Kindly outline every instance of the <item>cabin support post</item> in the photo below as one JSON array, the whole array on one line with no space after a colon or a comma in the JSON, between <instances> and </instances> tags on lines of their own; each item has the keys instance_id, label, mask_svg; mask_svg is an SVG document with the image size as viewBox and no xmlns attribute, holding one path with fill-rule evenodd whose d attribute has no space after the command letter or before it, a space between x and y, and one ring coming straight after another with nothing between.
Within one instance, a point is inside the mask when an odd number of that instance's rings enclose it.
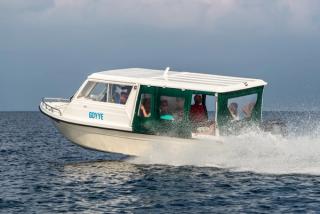
<instances>
[{"instance_id":1,"label":"cabin support post","mask_svg":"<svg viewBox=\"0 0 320 214\"><path fill-rule=\"evenodd\" d=\"M216 136L220 136L219 132L218 121L218 95L220 94L216 93L215 94L215 98L216 96L215 103L215 134Z\"/></svg>"}]
</instances>

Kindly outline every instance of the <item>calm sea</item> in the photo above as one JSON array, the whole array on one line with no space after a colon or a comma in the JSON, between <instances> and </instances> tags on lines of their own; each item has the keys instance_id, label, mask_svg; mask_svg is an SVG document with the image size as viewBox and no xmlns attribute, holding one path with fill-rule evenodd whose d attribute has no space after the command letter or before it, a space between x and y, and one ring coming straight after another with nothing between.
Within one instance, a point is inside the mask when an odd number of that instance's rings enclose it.
<instances>
[{"instance_id":1,"label":"calm sea","mask_svg":"<svg viewBox=\"0 0 320 214\"><path fill-rule=\"evenodd\" d=\"M301 112L265 112L265 118L280 117L288 122L289 134L286 138L252 131L240 136L222 138L218 149L202 150L196 147L179 151L163 148L155 148L154 153L135 159L128 159L124 156L86 150L71 143L60 135L48 119L37 112L0 112L0 213L177 213L271 213L320 212L320 156L319 113Z\"/></svg>"}]
</instances>

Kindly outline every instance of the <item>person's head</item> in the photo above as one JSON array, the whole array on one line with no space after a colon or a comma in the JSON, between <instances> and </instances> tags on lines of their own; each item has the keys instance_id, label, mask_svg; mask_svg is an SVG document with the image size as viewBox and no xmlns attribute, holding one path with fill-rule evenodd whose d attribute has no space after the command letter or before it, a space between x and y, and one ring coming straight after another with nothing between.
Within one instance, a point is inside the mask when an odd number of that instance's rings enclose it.
<instances>
[{"instance_id":1,"label":"person's head","mask_svg":"<svg viewBox=\"0 0 320 214\"><path fill-rule=\"evenodd\" d=\"M183 110L184 108L184 99L179 97L177 97L176 100L176 108L179 110Z\"/></svg>"},{"instance_id":2,"label":"person's head","mask_svg":"<svg viewBox=\"0 0 320 214\"><path fill-rule=\"evenodd\" d=\"M126 104L128 98L128 94L125 92L121 92L120 99L120 104Z\"/></svg>"},{"instance_id":3,"label":"person's head","mask_svg":"<svg viewBox=\"0 0 320 214\"><path fill-rule=\"evenodd\" d=\"M199 105L202 104L202 96L198 94L194 96L194 100L195 104Z\"/></svg>"},{"instance_id":4,"label":"person's head","mask_svg":"<svg viewBox=\"0 0 320 214\"><path fill-rule=\"evenodd\" d=\"M233 103L230 104L228 108L229 108L229 110L233 115L237 115L238 113L238 104L233 102Z\"/></svg>"},{"instance_id":5,"label":"person's head","mask_svg":"<svg viewBox=\"0 0 320 214\"><path fill-rule=\"evenodd\" d=\"M165 114L163 113L168 113L169 111L168 101L166 100L161 100L160 111L160 113Z\"/></svg>"}]
</instances>

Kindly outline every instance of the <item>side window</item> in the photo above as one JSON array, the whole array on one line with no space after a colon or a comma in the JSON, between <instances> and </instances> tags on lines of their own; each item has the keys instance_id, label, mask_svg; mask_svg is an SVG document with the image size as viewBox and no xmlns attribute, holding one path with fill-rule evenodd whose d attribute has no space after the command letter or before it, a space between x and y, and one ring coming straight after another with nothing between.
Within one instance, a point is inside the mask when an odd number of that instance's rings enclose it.
<instances>
[{"instance_id":1,"label":"side window","mask_svg":"<svg viewBox=\"0 0 320 214\"><path fill-rule=\"evenodd\" d=\"M151 117L151 108L152 96L151 94L143 93L142 95L141 93L141 97L140 100L138 116L143 118L147 118Z\"/></svg>"},{"instance_id":2,"label":"side window","mask_svg":"<svg viewBox=\"0 0 320 214\"><path fill-rule=\"evenodd\" d=\"M130 94L132 87L132 86L121 85L117 84L109 84L108 101L109 103L124 104L122 105L126 104L128 98Z\"/></svg>"},{"instance_id":3,"label":"side window","mask_svg":"<svg viewBox=\"0 0 320 214\"><path fill-rule=\"evenodd\" d=\"M246 119L251 119L252 114L253 110L256 105L257 99L257 94L253 94L249 95L239 97L228 99L228 108L231 119L233 121L241 120Z\"/></svg>"},{"instance_id":4,"label":"side window","mask_svg":"<svg viewBox=\"0 0 320 214\"><path fill-rule=\"evenodd\" d=\"M183 119L184 115L184 107L185 99L182 97L165 96L161 96L160 99L160 104L159 109L160 119L165 120L172 120L179 121Z\"/></svg>"},{"instance_id":5,"label":"side window","mask_svg":"<svg viewBox=\"0 0 320 214\"><path fill-rule=\"evenodd\" d=\"M190 120L194 122L204 122L208 120L210 121L214 121L215 120L216 106L216 97L212 95L200 94L193 94L192 97L190 112Z\"/></svg>"},{"instance_id":6,"label":"side window","mask_svg":"<svg viewBox=\"0 0 320 214\"><path fill-rule=\"evenodd\" d=\"M106 102L107 98L107 96L108 84L104 83L96 83L91 90L86 96L86 98L96 101Z\"/></svg>"},{"instance_id":7,"label":"side window","mask_svg":"<svg viewBox=\"0 0 320 214\"><path fill-rule=\"evenodd\" d=\"M193 128L193 132L199 134L210 135L214 135L215 133L215 125L216 103L216 97L212 95L202 94L193 94L191 104L189 116Z\"/></svg>"}]
</instances>

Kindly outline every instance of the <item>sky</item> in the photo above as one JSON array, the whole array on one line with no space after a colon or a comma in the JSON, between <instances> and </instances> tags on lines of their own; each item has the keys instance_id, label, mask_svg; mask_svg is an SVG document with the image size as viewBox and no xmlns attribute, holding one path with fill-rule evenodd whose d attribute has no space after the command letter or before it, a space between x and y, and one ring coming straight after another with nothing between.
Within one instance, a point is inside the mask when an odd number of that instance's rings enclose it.
<instances>
[{"instance_id":1,"label":"sky","mask_svg":"<svg viewBox=\"0 0 320 214\"><path fill-rule=\"evenodd\" d=\"M265 90L264 105L266 110L320 110L320 0L165 0L0 0L0 111L36 111L42 97L71 97L89 74L103 70L133 67L164 69L169 66L172 70L197 72L257 78L267 81L268 85Z\"/></svg>"}]
</instances>

